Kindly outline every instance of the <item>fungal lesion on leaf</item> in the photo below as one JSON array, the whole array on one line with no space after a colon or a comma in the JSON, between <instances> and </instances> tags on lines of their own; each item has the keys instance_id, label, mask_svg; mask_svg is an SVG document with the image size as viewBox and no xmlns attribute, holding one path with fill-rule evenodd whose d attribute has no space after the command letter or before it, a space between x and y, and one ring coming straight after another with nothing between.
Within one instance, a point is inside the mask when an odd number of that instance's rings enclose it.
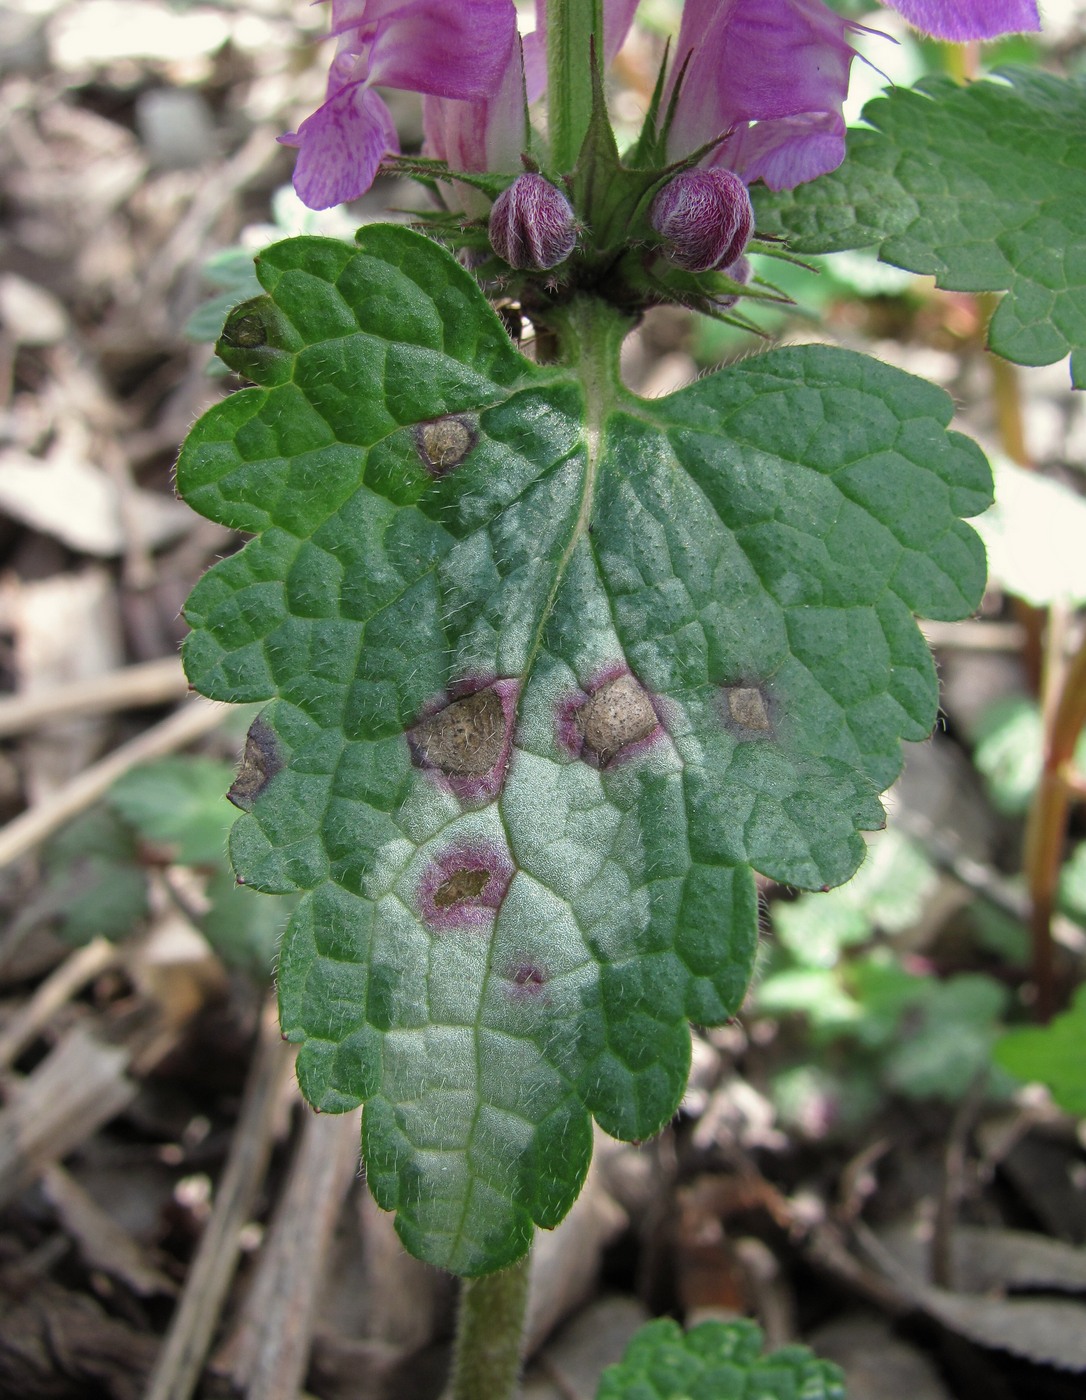
<instances>
[{"instance_id":1,"label":"fungal lesion on leaf","mask_svg":"<svg viewBox=\"0 0 1086 1400\"><path fill-rule=\"evenodd\" d=\"M229 317L223 329L222 340L225 345L237 349L253 349L263 347L267 342L267 328L264 318L254 310L247 310L236 316Z\"/></svg>"},{"instance_id":2,"label":"fungal lesion on leaf","mask_svg":"<svg viewBox=\"0 0 1086 1400\"><path fill-rule=\"evenodd\" d=\"M421 873L415 896L416 907L427 927L435 933L486 932L491 928L514 875L513 861L504 845L489 839L456 839L433 856Z\"/></svg>"},{"instance_id":3,"label":"fungal lesion on leaf","mask_svg":"<svg viewBox=\"0 0 1086 1400\"><path fill-rule=\"evenodd\" d=\"M548 970L535 962L526 960L515 963L506 969L503 980L506 984L506 995L510 1001L521 1004L535 1002L544 997L551 979Z\"/></svg>"},{"instance_id":4,"label":"fungal lesion on leaf","mask_svg":"<svg viewBox=\"0 0 1086 1400\"><path fill-rule=\"evenodd\" d=\"M440 770L447 775L461 778L480 777L490 772L501 758L506 739L507 721L501 699L492 688L484 688L460 699L454 700L415 726L411 734L413 745L421 762Z\"/></svg>"},{"instance_id":5,"label":"fungal lesion on leaf","mask_svg":"<svg viewBox=\"0 0 1086 1400\"><path fill-rule=\"evenodd\" d=\"M451 872L435 890L433 896L433 903L439 908L448 908L464 900L476 899L484 893L491 878L490 872L482 869L459 869Z\"/></svg>"},{"instance_id":6,"label":"fungal lesion on leaf","mask_svg":"<svg viewBox=\"0 0 1086 1400\"><path fill-rule=\"evenodd\" d=\"M578 705L573 712L573 733L566 739L566 745L602 769L641 742L649 739L659 730L659 717L648 692L628 670L602 681L582 704Z\"/></svg>"},{"instance_id":7,"label":"fungal lesion on leaf","mask_svg":"<svg viewBox=\"0 0 1086 1400\"><path fill-rule=\"evenodd\" d=\"M466 415L448 415L416 424L413 430L417 450L425 468L432 476L440 477L461 466L478 441L478 429L474 419Z\"/></svg>"},{"instance_id":8,"label":"fungal lesion on leaf","mask_svg":"<svg viewBox=\"0 0 1086 1400\"><path fill-rule=\"evenodd\" d=\"M747 684L723 687L723 696L726 725L741 740L774 738L773 702L765 686Z\"/></svg>"},{"instance_id":9,"label":"fungal lesion on leaf","mask_svg":"<svg viewBox=\"0 0 1086 1400\"><path fill-rule=\"evenodd\" d=\"M453 689L453 698L434 705L406 732L413 764L436 775L457 797L472 803L493 800L502 788L512 753L512 737L519 683L512 679L498 679L484 685L477 680L460 682Z\"/></svg>"},{"instance_id":10,"label":"fungal lesion on leaf","mask_svg":"<svg viewBox=\"0 0 1086 1400\"><path fill-rule=\"evenodd\" d=\"M247 734L243 755L237 776L226 795L234 805L245 811L249 811L271 781L286 765L277 736L266 720L259 716L253 721Z\"/></svg>"}]
</instances>

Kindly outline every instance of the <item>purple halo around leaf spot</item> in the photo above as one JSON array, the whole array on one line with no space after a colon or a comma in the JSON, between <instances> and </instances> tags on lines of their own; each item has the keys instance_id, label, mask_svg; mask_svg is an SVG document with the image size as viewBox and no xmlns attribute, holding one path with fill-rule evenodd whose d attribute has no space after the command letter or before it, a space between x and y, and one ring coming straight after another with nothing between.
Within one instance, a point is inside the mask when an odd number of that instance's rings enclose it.
<instances>
[{"instance_id":1,"label":"purple halo around leaf spot","mask_svg":"<svg viewBox=\"0 0 1086 1400\"><path fill-rule=\"evenodd\" d=\"M503 974L504 990L508 1000L518 1005L544 1004L548 1001L547 988L551 978L549 971L539 964L525 959L511 964Z\"/></svg>"},{"instance_id":2,"label":"purple halo around leaf spot","mask_svg":"<svg viewBox=\"0 0 1086 1400\"><path fill-rule=\"evenodd\" d=\"M492 801L502 789L510 760L514 720L520 682L514 679L465 679L426 707L417 722L406 732L413 762L461 800L474 804Z\"/></svg>"},{"instance_id":3,"label":"purple halo around leaf spot","mask_svg":"<svg viewBox=\"0 0 1086 1400\"><path fill-rule=\"evenodd\" d=\"M994 38L1004 34L1040 30L1040 18L1035 0L880 0L895 9L914 27L936 38L959 42Z\"/></svg>"},{"instance_id":4,"label":"purple halo around leaf spot","mask_svg":"<svg viewBox=\"0 0 1086 1400\"><path fill-rule=\"evenodd\" d=\"M657 700L624 665L616 665L600 673L587 693L577 691L559 700L556 712L556 733L559 746L570 756L602 769L624 762L645 752L665 735Z\"/></svg>"},{"instance_id":5,"label":"purple halo around leaf spot","mask_svg":"<svg viewBox=\"0 0 1086 1400\"><path fill-rule=\"evenodd\" d=\"M507 892L515 871L508 853L493 841L455 840L437 855L425 868L419 882L416 899L419 914L430 930L439 933L463 931L488 932Z\"/></svg>"}]
</instances>

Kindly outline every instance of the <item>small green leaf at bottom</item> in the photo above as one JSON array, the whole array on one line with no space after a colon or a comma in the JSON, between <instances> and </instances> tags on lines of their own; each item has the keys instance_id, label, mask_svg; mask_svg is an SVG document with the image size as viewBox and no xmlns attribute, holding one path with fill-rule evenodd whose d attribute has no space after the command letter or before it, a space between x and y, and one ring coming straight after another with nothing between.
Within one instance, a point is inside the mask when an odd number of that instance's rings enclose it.
<instances>
[{"instance_id":1,"label":"small green leaf at bottom","mask_svg":"<svg viewBox=\"0 0 1086 1400\"><path fill-rule=\"evenodd\" d=\"M705 1322L684 1333L671 1319L659 1319L643 1327L629 1344L622 1362L604 1370L595 1400L845 1400L844 1376L837 1365L817 1358L809 1348L796 1344L762 1356L763 1333L752 1321L741 1319L731 1322Z\"/></svg>"}]
</instances>

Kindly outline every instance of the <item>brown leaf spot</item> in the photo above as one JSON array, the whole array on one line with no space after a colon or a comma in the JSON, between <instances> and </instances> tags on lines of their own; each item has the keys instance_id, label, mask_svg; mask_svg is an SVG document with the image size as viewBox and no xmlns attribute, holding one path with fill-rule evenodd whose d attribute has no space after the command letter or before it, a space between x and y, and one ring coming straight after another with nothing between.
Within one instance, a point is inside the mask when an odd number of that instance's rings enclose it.
<instances>
[{"instance_id":1,"label":"brown leaf spot","mask_svg":"<svg viewBox=\"0 0 1086 1400\"><path fill-rule=\"evenodd\" d=\"M433 901L438 908L447 908L465 899L478 897L485 891L491 877L487 870L477 869L456 869L434 890Z\"/></svg>"},{"instance_id":2,"label":"brown leaf spot","mask_svg":"<svg viewBox=\"0 0 1086 1400\"><path fill-rule=\"evenodd\" d=\"M656 727L658 719L647 692L632 675L625 673L602 685L581 710L578 719L586 747L594 753L602 768L625 747L647 737Z\"/></svg>"},{"instance_id":3,"label":"brown leaf spot","mask_svg":"<svg viewBox=\"0 0 1086 1400\"><path fill-rule=\"evenodd\" d=\"M253 311L229 320L223 330L223 341L231 347L238 349L253 349L263 347L267 341L267 328L263 318Z\"/></svg>"},{"instance_id":4,"label":"brown leaf spot","mask_svg":"<svg viewBox=\"0 0 1086 1400\"><path fill-rule=\"evenodd\" d=\"M463 416L451 415L417 424L414 429L416 445L425 467L434 476L441 476L461 465L478 440L477 430L471 419Z\"/></svg>"},{"instance_id":5,"label":"brown leaf spot","mask_svg":"<svg viewBox=\"0 0 1086 1400\"><path fill-rule=\"evenodd\" d=\"M760 690L755 687L738 686L727 689L727 702L729 715L734 724L747 731L769 733L772 727L765 700Z\"/></svg>"},{"instance_id":6,"label":"brown leaf spot","mask_svg":"<svg viewBox=\"0 0 1086 1400\"><path fill-rule=\"evenodd\" d=\"M506 734L506 719L501 699L492 688L486 688L451 703L418 724L413 732L414 743L425 762L453 777L480 777L490 772L502 757Z\"/></svg>"},{"instance_id":7,"label":"brown leaf spot","mask_svg":"<svg viewBox=\"0 0 1086 1400\"><path fill-rule=\"evenodd\" d=\"M259 715L254 721L247 734L244 752L238 774L227 794L229 800L243 810L248 811L272 779L284 766L276 735L269 724Z\"/></svg>"}]
</instances>

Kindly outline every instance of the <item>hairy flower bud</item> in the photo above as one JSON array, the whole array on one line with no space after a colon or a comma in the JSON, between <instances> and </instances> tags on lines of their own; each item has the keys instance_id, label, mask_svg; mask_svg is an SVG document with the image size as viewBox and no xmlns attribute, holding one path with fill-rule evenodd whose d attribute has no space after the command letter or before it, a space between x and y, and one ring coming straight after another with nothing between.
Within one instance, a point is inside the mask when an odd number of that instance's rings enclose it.
<instances>
[{"instance_id":1,"label":"hairy flower bud","mask_svg":"<svg viewBox=\"0 0 1086 1400\"><path fill-rule=\"evenodd\" d=\"M572 253L577 241L574 211L560 190L537 173L526 173L519 176L494 202L489 219L489 238L494 251L515 269L546 270L562 262Z\"/></svg>"},{"instance_id":2,"label":"hairy flower bud","mask_svg":"<svg viewBox=\"0 0 1086 1400\"><path fill-rule=\"evenodd\" d=\"M670 181L655 197L650 212L651 225L664 241L664 254L673 262L692 273L727 267L740 257L753 232L754 218L747 187L737 174L722 168L698 169L686 170Z\"/></svg>"}]
</instances>

